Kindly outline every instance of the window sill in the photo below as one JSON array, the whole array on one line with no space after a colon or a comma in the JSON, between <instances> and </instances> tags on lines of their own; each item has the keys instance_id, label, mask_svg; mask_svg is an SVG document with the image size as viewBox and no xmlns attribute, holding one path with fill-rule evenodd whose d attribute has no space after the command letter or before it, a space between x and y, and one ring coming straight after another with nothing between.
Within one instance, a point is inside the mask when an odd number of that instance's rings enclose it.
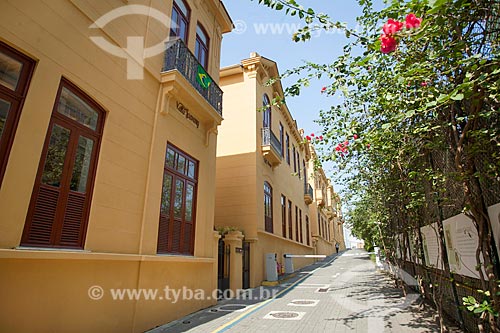
<instances>
[{"instance_id":1,"label":"window sill","mask_svg":"<svg viewBox=\"0 0 500 333\"><path fill-rule=\"evenodd\" d=\"M280 240L289 242L293 244L302 246L310 249L314 249L313 247L304 243L301 243L291 239L283 237L282 236L267 232L263 230L258 230L258 234L262 234L276 238Z\"/></svg>"},{"instance_id":2,"label":"window sill","mask_svg":"<svg viewBox=\"0 0 500 333\"><path fill-rule=\"evenodd\" d=\"M29 251L39 251L58 252L62 252L60 251L67 252L86 253L90 253L92 252L88 250L78 249L65 248L47 247L37 247L23 246L19 246L13 249L16 249L14 250Z\"/></svg>"},{"instance_id":3,"label":"window sill","mask_svg":"<svg viewBox=\"0 0 500 333\"><path fill-rule=\"evenodd\" d=\"M212 258L198 257L175 255L147 255L129 254L107 253L98 253L85 250L42 248L18 247L14 249L0 249L0 259L32 259L55 260L93 260L97 261L101 260L106 261L124 261L147 262L175 262L198 263L215 263L216 259Z\"/></svg>"}]
</instances>

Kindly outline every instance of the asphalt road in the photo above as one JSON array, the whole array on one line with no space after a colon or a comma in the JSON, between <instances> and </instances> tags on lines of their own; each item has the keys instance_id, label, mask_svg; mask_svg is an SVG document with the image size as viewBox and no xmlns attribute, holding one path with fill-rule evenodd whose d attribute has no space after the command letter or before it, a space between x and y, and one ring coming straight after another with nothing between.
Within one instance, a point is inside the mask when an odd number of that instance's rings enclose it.
<instances>
[{"instance_id":1,"label":"asphalt road","mask_svg":"<svg viewBox=\"0 0 500 333\"><path fill-rule=\"evenodd\" d=\"M418 295L410 294L404 297L400 291L394 288L394 283L385 274L377 271L367 252L360 250L350 250L338 255L334 255L303 269L296 275L277 287L257 288L252 290L252 299L239 299L223 300L216 306L201 311L150 331L154 333L167 332L171 333L182 332L233 332L237 333L250 332L340 332L419 332L440 332L435 319L435 311L422 303ZM266 298L266 293L271 293L275 296Z\"/></svg>"}]
</instances>

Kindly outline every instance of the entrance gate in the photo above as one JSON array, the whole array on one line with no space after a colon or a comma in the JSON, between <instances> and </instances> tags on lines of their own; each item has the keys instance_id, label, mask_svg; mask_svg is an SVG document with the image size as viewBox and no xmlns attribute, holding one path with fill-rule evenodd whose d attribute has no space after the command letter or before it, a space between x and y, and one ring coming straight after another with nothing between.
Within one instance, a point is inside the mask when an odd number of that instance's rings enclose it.
<instances>
[{"instance_id":1,"label":"entrance gate","mask_svg":"<svg viewBox=\"0 0 500 333\"><path fill-rule=\"evenodd\" d=\"M243 254L242 285L242 289L246 289L250 288L250 242L245 242L244 240L243 245Z\"/></svg>"},{"instance_id":2,"label":"entrance gate","mask_svg":"<svg viewBox=\"0 0 500 333\"><path fill-rule=\"evenodd\" d=\"M223 295L225 291L229 289L229 284L230 278L229 280L230 274L229 276L230 268L230 246L225 244L224 239L220 238L218 245L218 289L220 294L219 299Z\"/></svg>"}]
</instances>

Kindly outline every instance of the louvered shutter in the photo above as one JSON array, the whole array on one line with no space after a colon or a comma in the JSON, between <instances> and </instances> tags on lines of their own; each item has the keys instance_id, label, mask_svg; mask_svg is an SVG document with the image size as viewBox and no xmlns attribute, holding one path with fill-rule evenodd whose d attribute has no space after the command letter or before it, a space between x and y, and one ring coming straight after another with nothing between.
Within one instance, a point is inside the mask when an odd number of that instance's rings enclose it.
<instances>
[{"instance_id":1,"label":"louvered shutter","mask_svg":"<svg viewBox=\"0 0 500 333\"><path fill-rule=\"evenodd\" d=\"M194 253L194 245L196 194L196 186L198 171L198 162L193 158L172 145L168 144L165 158L163 184L160 213L158 234L157 253L167 253L191 255Z\"/></svg>"},{"instance_id":2,"label":"louvered shutter","mask_svg":"<svg viewBox=\"0 0 500 333\"><path fill-rule=\"evenodd\" d=\"M21 245L33 246L83 248L91 200L93 184L97 165L97 158L104 121L104 111L86 95L64 78L59 89L41 159L23 234Z\"/></svg>"}]
</instances>

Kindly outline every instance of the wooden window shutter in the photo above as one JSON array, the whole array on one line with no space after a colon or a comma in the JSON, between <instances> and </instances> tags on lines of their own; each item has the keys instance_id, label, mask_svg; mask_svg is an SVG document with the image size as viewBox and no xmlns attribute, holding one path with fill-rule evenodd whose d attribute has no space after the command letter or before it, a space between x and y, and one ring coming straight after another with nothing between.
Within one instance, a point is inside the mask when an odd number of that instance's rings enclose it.
<instances>
[{"instance_id":1,"label":"wooden window shutter","mask_svg":"<svg viewBox=\"0 0 500 333\"><path fill-rule=\"evenodd\" d=\"M199 162L178 148L170 144L167 144L167 150L165 158L163 183L160 209L160 213L157 244L157 253L161 254L170 253L177 254L194 255L194 250L195 222L196 218L196 198L198 171L198 166Z\"/></svg>"},{"instance_id":2,"label":"wooden window shutter","mask_svg":"<svg viewBox=\"0 0 500 333\"><path fill-rule=\"evenodd\" d=\"M22 237L21 245L28 246L60 247L67 248L83 248L84 244L91 202L98 155L104 122L105 114L104 110L88 96L67 80L63 79L59 88L43 150Z\"/></svg>"}]
</instances>

